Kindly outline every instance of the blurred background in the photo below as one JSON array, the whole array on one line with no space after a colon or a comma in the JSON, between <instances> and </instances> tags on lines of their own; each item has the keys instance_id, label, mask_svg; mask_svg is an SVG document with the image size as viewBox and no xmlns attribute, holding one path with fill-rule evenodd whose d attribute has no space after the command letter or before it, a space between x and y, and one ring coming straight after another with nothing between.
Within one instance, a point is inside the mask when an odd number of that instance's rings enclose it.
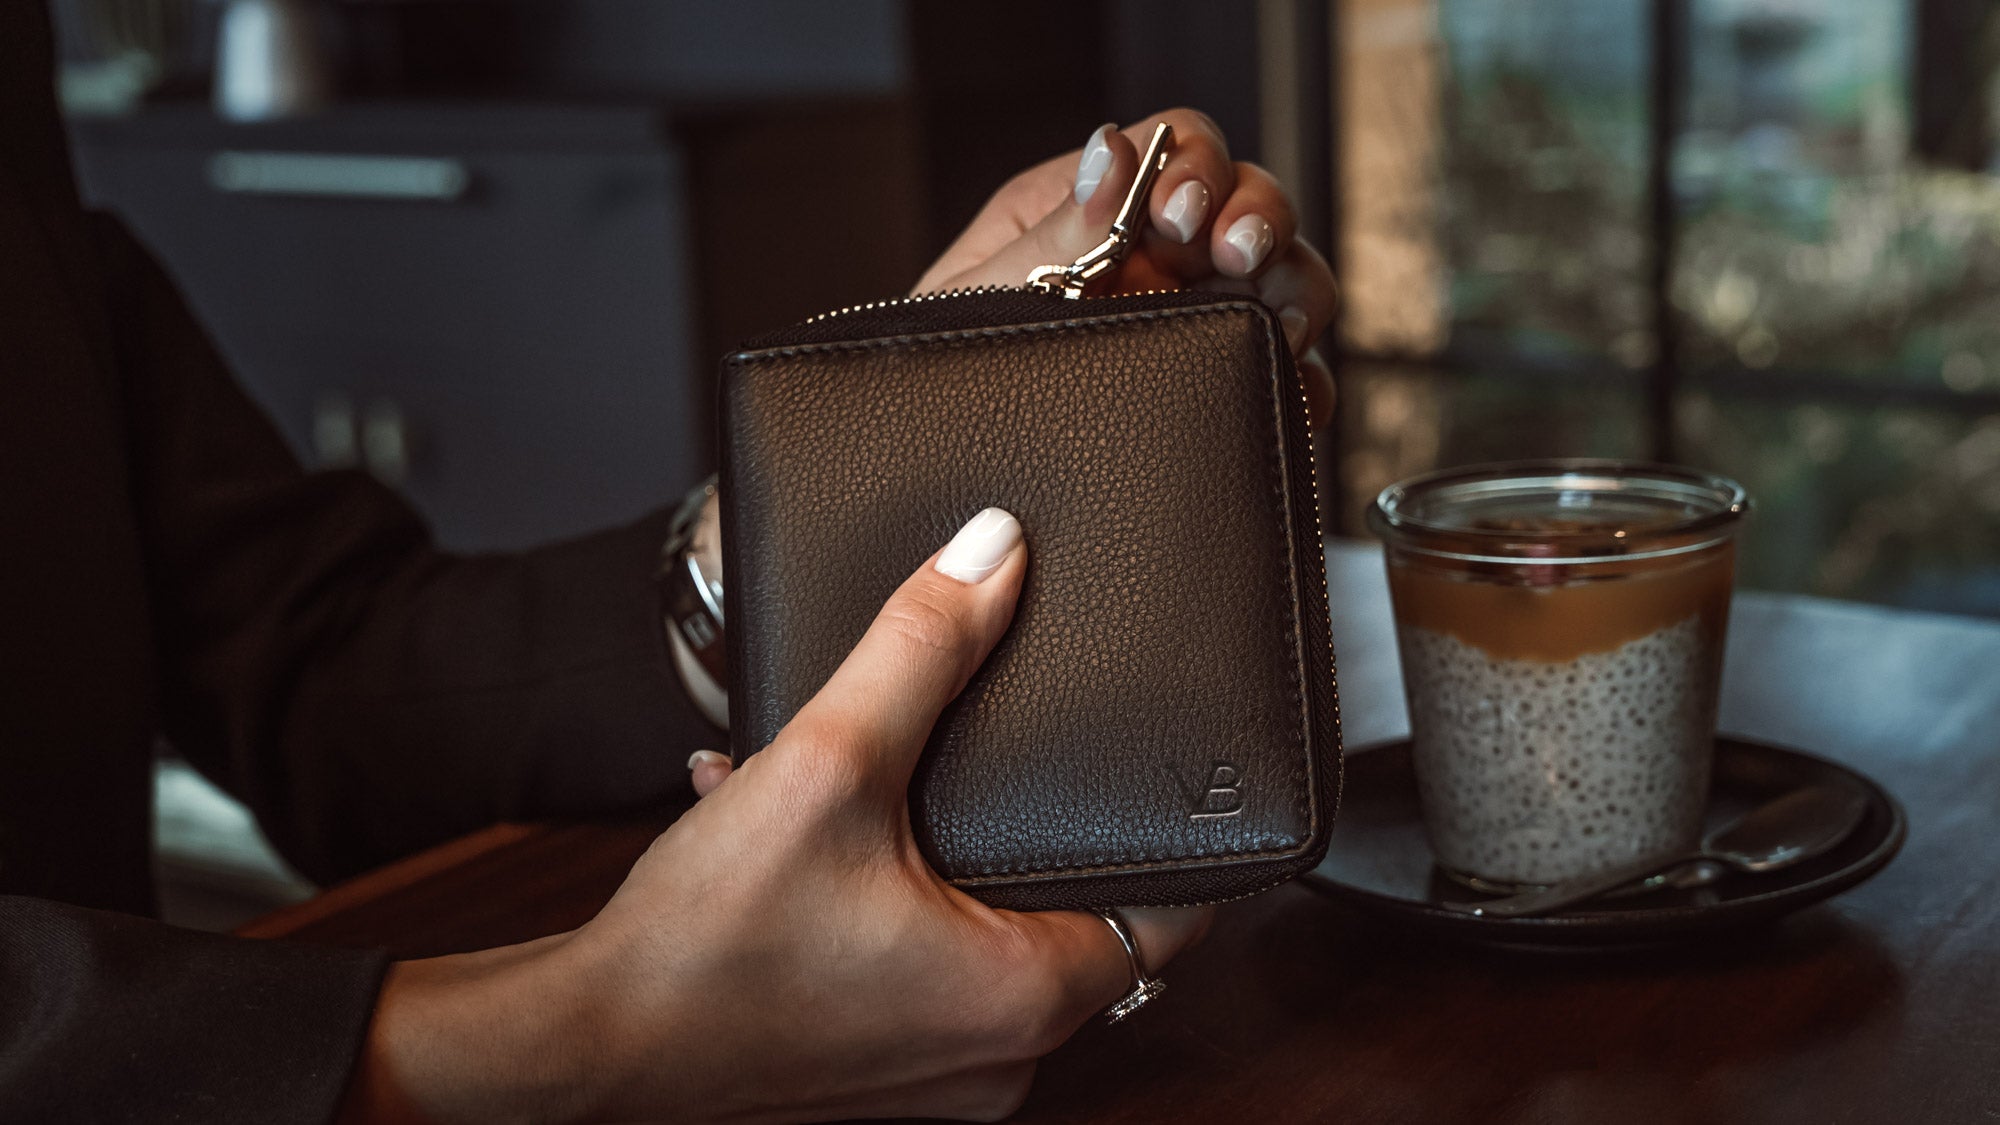
<instances>
[{"instance_id":1,"label":"blurred background","mask_svg":"<svg viewBox=\"0 0 2000 1125\"><path fill-rule=\"evenodd\" d=\"M2000 10L1982 0L971 0L930 4L892 0L56 0L64 99L86 196L128 218L179 279L243 378L311 464L363 466L412 496L450 547L519 547L639 516L706 474L713 455L711 371L733 341L819 310L901 293L1008 174L1079 144L1095 125L1185 103L1215 116L1240 157L1266 163L1294 192L1307 234L1334 260L1346 300L1325 347L1336 359L1340 412L1326 452L1341 534L1362 535L1365 503L1394 478L1465 461L1562 454L1674 460L1739 477L1759 501L1741 560L1745 586L2000 617ZM229 814L189 784L184 838ZM231 888L255 895L302 893L253 864Z\"/></svg>"}]
</instances>

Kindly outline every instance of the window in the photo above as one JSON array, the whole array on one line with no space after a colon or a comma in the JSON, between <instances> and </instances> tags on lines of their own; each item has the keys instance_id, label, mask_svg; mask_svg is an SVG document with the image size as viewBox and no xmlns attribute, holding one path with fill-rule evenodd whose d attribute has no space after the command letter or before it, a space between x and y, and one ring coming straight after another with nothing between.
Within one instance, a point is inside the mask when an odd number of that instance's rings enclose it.
<instances>
[{"instance_id":1,"label":"window","mask_svg":"<svg viewBox=\"0 0 2000 1125\"><path fill-rule=\"evenodd\" d=\"M2000 616L2000 168L1986 123L2000 47L2000 17L1957 1L1828 5L1789 0L1341 0L1332 29L1336 240L1345 301L1338 337L1343 395L1338 435L1341 531L1359 533L1366 502L1389 481L1439 465L1537 455L1651 456L1706 467L1741 479L1759 503L1741 559L1744 585Z\"/></svg>"}]
</instances>

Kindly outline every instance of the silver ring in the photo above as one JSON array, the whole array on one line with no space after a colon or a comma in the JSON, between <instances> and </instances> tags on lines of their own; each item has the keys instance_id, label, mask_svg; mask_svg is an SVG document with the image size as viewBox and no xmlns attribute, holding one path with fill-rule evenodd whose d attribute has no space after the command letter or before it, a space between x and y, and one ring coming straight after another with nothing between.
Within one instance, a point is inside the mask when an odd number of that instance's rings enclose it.
<instances>
[{"instance_id":1,"label":"silver ring","mask_svg":"<svg viewBox=\"0 0 2000 1125\"><path fill-rule=\"evenodd\" d=\"M1136 941L1124 919L1113 909L1104 909L1093 911L1111 928L1125 950L1133 977L1133 987L1129 993L1106 1009L1107 1023L1117 1024L1164 991L1164 981L1148 977Z\"/></svg>"}]
</instances>

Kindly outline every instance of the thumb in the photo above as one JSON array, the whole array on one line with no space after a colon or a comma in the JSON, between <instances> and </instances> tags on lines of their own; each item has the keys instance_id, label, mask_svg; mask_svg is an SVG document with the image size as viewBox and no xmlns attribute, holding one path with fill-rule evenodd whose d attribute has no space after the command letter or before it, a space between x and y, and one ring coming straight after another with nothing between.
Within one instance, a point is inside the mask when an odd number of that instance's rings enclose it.
<instances>
[{"instance_id":1,"label":"thumb","mask_svg":"<svg viewBox=\"0 0 2000 1125\"><path fill-rule=\"evenodd\" d=\"M974 266L948 281L947 287L997 283L1019 284L1036 268L1045 265L1067 265L1104 240L1135 177L1140 155L1130 138L1109 123L1094 132L1075 158L1073 181L1052 208L1019 235Z\"/></svg>"},{"instance_id":2,"label":"thumb","mask_svg":"<svg viewBox=\"0 0 2000 1125\"><path fill-rule=\"evenodd\" d=\"M1026 566L1026 549L1019 521L1005 510L989 508L977 514L890 597L866 633L822 689L800 711L777 742L795 741L819 754L837 746L867 759L853 764L863 774L902 790L941 710L960 693L1009 625Z\"/></svg>"}]
</instances>

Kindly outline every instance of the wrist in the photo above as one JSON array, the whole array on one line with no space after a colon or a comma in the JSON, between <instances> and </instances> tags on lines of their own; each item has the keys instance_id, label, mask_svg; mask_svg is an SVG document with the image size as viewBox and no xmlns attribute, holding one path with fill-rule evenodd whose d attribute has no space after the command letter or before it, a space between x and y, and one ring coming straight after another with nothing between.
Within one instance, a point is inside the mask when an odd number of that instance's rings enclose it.
<instances>
[{"instance_id":1,"label":"wrist","mask_svg":"<svg viewBox=\"0 0 2000 1125\"><path fill-rule=\"evenodd\" d=\"M556 1122L585 1120L591 1102L589 1057L596 1021L588 1009L594 992L573 977L560 953L568 934L499 949L391 964L377 1002L376 1010L342 1106L341 1122L404 1122L443 1125L459 1122Z\"/></svg>"}]
</instances>

